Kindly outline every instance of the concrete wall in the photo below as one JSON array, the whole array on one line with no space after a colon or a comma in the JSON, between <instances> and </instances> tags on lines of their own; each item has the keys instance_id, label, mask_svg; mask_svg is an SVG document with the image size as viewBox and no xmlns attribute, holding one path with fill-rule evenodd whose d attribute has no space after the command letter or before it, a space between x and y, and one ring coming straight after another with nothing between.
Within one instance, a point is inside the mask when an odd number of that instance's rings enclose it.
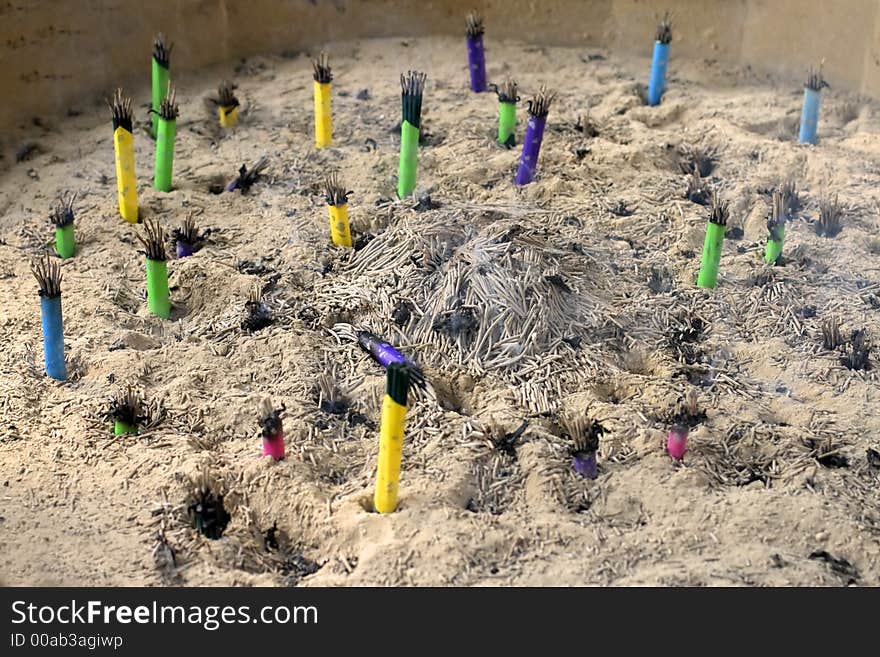
<instances>
[{"instance_id":1,"label":"concrete wall","mask_svg":"<svg viewBox=\"0 0 880 657\"><path fill-rule=\"evenodd\" d=\"M73 99L108 93L115 85L147 82L151 37L163 30L174 43L173 68L179 72L262 52L280 53L347 38L438 33L461 34L465 12L476 6L486 18L490 36L564 45L605 46L617 51L648 56L657 15L670 8L675 16L675 56L704 57L750 65L758 70L801 79L806 65L825 57L827 74L834 86L880 98L880 0L486 0L86 0L0 0L0 84L5 98L0 107L0 125L19 125L37 115L62 114Z\"/></svg>"}]
</instances>

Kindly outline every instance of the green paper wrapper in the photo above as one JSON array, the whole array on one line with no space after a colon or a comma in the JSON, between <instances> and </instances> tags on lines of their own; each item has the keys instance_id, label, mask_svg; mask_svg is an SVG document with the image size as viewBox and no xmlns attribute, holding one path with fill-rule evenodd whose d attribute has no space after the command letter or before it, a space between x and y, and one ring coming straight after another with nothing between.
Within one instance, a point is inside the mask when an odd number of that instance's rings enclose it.
<instances>
[{"instance_id":1,"label":"green paper wrapper","mask_svg":"<svg viewBox=\"0 0 880 657\"><path fill-rule=\"evenodd\" d=\"M175 133L176 129L176 121L160 118L156 146L156 153L154 177L154 186L158 191L171 192Z\"/></svg>"},{"instance_id":2,"label":"green paper wrapper","mask_svg":"<svg viewBox=\"0 0 880 657\"><path fill-rule=\"evenodd\" d=\"M399 170L398 197L403 198L411 194L415 190L418 160L419 128L412 125L405 119L401 125L401 144Z\"/></svg>"},{"instance_id":3,"label":"green paper wrapper","mask_svg":"<svg viewBox=\"0 0 880 657\"><path fill-rule=\"evenodd\" d=\"M765 263L769 264L776 263L781 255L783 249L784 237L784 233L785 229L784 225L780 225L776 228L779 238L778 240L773 239L771 235L768 239L765 252Z\"/></svg>"},{"instance_id":4,"label":"green paper wrapper","mask_svg":"<svg viewBox=\"0 0 880 657\"><path fill-rule=\"evenodd\" d=\"M116 419L114 426L114 435L133 434L137 434L138 432L137 428L125 422Z\"/></svg>"},{"instance_id":5,"label":"green paper wrapper","mask_svg":"<svg viewBox=\"0 0 880 657\"><path fill-rule=\"evenodd\" d=\"M707 225L700 270L697 282L698 286L711 289L715 288L717 280L718 269L720 261L724 236L725 227L721 225L710 222Z\"/></svg>"},{"instance_id":6,"label":"green paper wrapper","mask_svg":"<svg viewBox=\"0 0 880 657\"><path fill-rule=\"evenodd\" d=\"M516 109L516 103L499 102L499 109L498 136L498 143L509 147L515 145Z\"/></svg>"},{"instance_id":7,"label":"green paper wrapper","mask_svg":"<svg viewBox=\"0 0 880 657\"><path fill-rule=\"evenodd\" d=\"M169 70L161 65L153 57L152 62L152 107L153 113L151 113L152 120L151 131L151 135L154 139L157 137L160 105L167 93L169 77Z\"/></svg>"},{"instance_id":8,"label":"green paper wrapper","mask_svg":"<svg viewBox=\"0 0 880 657\"><path fill-rule=\"evenodd\" d=\"M146 262L148 307L151 312L157 316L164 319L168 319L170 315L170 304L167 269L167 265L166 261L152 260L147 257Z\"/></svg>"},{"instance_id":9,"label":"green paper wrapper","mask_svg":"<svg viewBox=\"0 0 880 657\"><path fill-rule=\"evenodd\" d=\"M56 227L55 231L56 243L56 249L59 256L64 259L72 257L75 251L75 247L74 224L69 224L62 227Z\"/></svg>"}]
</instances>

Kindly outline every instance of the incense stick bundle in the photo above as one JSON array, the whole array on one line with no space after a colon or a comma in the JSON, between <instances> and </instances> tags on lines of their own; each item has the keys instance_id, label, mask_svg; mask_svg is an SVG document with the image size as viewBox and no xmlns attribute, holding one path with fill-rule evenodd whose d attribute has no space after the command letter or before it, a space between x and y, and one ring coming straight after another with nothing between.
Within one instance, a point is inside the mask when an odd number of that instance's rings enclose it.
<instances>
[{"instance_id":1,"label":"incense stick bundle","mask_svg":"<svg viewBox=\"0 0 880 657\"><path fill-rule=\"evenodd\" d=\"M145 248L148 309L159 318L168 319L170 315L170 304L167 265L167 258L165 248L165 233L157 221L145 220L144 225L144 235L137 234L137 238Z\"/></svg>"},{"instance_id":2,"label":"incense stick bundle","mask_svg":"<svg viewBox=\"0 0 880 657\"><path fill-rule=\"evenodd\" d=\"M63 324L61 301L61 281L62 277L58 263L50 260L48 253L44 258L31 263L31 270L38 283L41 307L41 317L45 364L47 375L59 381L66 381L67 375L64 351Z\"/></svg>"},{"instance_id":3,"label":"incense stick bundle","mask_svg":"<svg viewBox=\"0 0 880 657\"><path fill-rule=\"evenodd\" d=\"M259 422L261 427L262 441L262 452L264 456L270 456L276 460L282 460L285 456L285 450L283 426L282 422L281 415L285 408L283 403L280 409L275 409L270 399L264 399L260 404Z\"/></svg>"},{"instance_id":4,"label":"incense stick bundle","mask_svg":"<svg viewBox=\"0 0 880 657\"><path fill-rule=\"evenodd\" d=\"M548 92L543 85L537 95L528 101L528 108L529 118L526 129L519 167L515 179L515 184L521 186L532 182L536 171L539 154L547 118L551 104L555 97L555 92Z\"/></svg>"},{"instance_id":5,"label":"incense stick bundle","mask_svg":"<svg viewBox=\"0 0 880 657\"><path fill-rule=\"evenodd\" d=\"M799 133L799 143L816 144L818 122L822 88L828 86L822 75L822 63L817 67L810 67L805 83L803 105Z\"/></svg>"},{"instance_id":6,"label":"incense stick bundle","mask_svg":"<svg viewBox=\"0 0 880 657\"><path fill-rule=\"evenodd\" d=\"M672 38L672 23L668 13L661 20L657 27L648 90L648 104L653 107L659 104L665 89L665 78L668 65L670 45Z\"/></svg>"},{"instance_id":7,"label":"incense stick bundle","mask_svg":"<svg viewBox=\"0 0 880 657\"><path fill-rule=\"evenodd\" d=\"M402 199L411 194L414 190L416 185L421 108L426 78L426 74L416 71L409 71L405 76L401 75L402 120L401 125L401 144L398 183L398 196Z\"/></svg>"},{"instance_id":8,"label":"incense stick bundle","mask_svg":"<svg viewBox=\"0 0 880 657\"><path fill-rule=\"evenodd\" d=\"M782 253L785 230L785 225L787 218L786 199L782 190L775 190L772 199L772 207L770 216L768 220L767 226L769 233L764 260L768 264L778 264Z\"/></svg>"},{"instance_id":9,"label":"incense stick bundle","mask_svg":"<svg viewBox=\"0 0 880 657\"><path fill-rule=\"evenodd\" d=\"M483 43L484 28L482 16L473 11L466 17L466 39L468 54L471 90L478 93L486 91L485 53Z\"/></svg>"},{"instance_id":10,"label":"incense stick bundle","mask_svg":"<svg viewBox=\"0 0 880 657\"><path fill-rule=\"evenodd\" d=\"M313 61L315 130L315 141L317 149L329 146L332 141L331 85L332 79L332 74L327 55L323 52Z\"/></svg>"},{"instance_id":11,"label":"incense stick bundle","mask_svg":"<svg viewBox=\"0 0 880 657\"><path fill-rule=\"evenodd\" d=\"M159 111L154 177L154 186L157 191L170 192L172 188L172 178L175 134L176 134L176 119L180 113L176 100L176 90L169 84L168 94L161 102Z\"/></svg>"},{"instance_id":12,"label":"incense stick bundle","mask_svg":"<svg viewBox=\"0 0 880 657\"><path fill-rule=\"evenodd\" d=\"M238 108L240 104L234 93L235 86L231 83L227 81L223 81L218 88L218 116L221 127L226 128L232 127L237 124L238 116Z\"/></svg>"},{"instance_id":13,"label":"incense stick bundle","mask_svg":"<svg viewBox=\"0 0 880 657\"><path fill-rule=\"evenodd\" d=\"M262 156L253 167L249 170L244 163L239 170L239 175L228 184L225 189L226 192L232 192L238 188L242 193L246 193L250 188L260 177L263 171L267 168L269 161L267 156Z\"/></svg>"},{"instance_id":14,"label":"incense stick bundle","mask_svg":"<svg viewBox=\"0 0 880 657\"><path fill-rule=\"evenodd\" d=\"M500 85L496 85L495 89L498 97L499 105L498 130L498 143L510 148L515 145L516 115L516 104L520 99L517 92L517 83L511 79L507 79Z\"/></svg>"},{"instance_id":15,"label":"incense stick bundle","mask_svg":"<svg viewBox=\"0 0 880 657\"><path fill-rule=\"evenodd\" d=\"M203 238L193 218L193 214L188 214L180 228L175 228L172 232L172 236L175 242L175 246L176 254L178 258L186 257L190 256L199 249Z\"/></svg>"},{"instance_id":16,"label":"incense stick bundle","mask_svg":"<svg viewBox=\"0 0 880 657\"><path fill-rule=\"evenodd\" d=\"M331 237L334 245L349 248L353 247L347 209L347 201L352 192L346 190L340 182L336 173L332 173L325 179L325 195L330 221L330 227Z\"/></svg>"},{"instance_id":17,"label":"incense stick bundle","mask_svg":"<svg viewBox=\"0 0 880 657\"><path fill-rule=\"evenodd\" d=\"M383 399L380 433L380 442L377 469L377 478L374 496L374 510L380 513L393 513L397 506L399 481L402 457L405 420L407 409L407 398L410 382L410 369L402 363L392 363L388 366L386 378L386 393Z\"/></svg>"},{"instance_id":18,"label":"incense stick bundle","mask_svg":"<svg viewBox=\"0 0 880 657\"><path fill-rule=\"evenodd\" d=\"M716 285L726 224L729 217L728 203L720 200L714 192L705 238L700 269L697 282L698 286L710 289L714 289Z\"/></svg>"},{"instance_id":19,"label":"incense stick bundle","mask_svg":"<svg viewBox=\"0 0 880 657\"><path fill-rule=\"evenodd\" d=\"M138 423L144 419L141 414L142 401L139 395L129 386L123 391L117 394L111 401L111 405L109 415L114 421L114 434L119 435L138 434Z\"/></svg>"},{"instance_id":20,"label":"incense stick bundle","mask_svg":"<svg viewBox=\"0 0 880 657\"><path fill-rule=\"evenodd\" d=\"M573 418L565 418L562 422L564 434L573 442L570 450L572 457L572 468L586 479L596 479L598 475L597 453L599 446L599 439L604 430L595 420L589 420L583 415L577 415Z\"/></svg>"},{"instance_id":21,"label":"incense stick bundle","mask_svg":"<svg viewBox=\"0 0 880 657\"><path fill-rule=\"evenodd\" d=\"M73 203L77 195L69 193L60 195L57 203L50 217L55 227L56 246L56 250L59 256L63 259L73 257L75 250L74 219Z\"/></svg>"},{"instance_id":22,"label":"incense stick bundle","mask_svg":"<svg viewBox=\"0 0 880 657\"><path fill-rule=\"evenodd\" d=\"M138 209L132 124L132 98L123 95L122 88L117 88L110 104L114 133L114 143L119 209L120 213L124 220L130 223L138 223Z\"/></svg>"},{"instance_id":23,"label":"incense stick bundle","mask_svg":"<svg viewBox=\"0 0 880 657\"><path fill-rule=\"evenodd\" d=\"M357 334L358 344L380 364L387 369L393 363L400 363L405 365L409 368L411 381L421 388L426 387L424 376L419 367L390 344L371 332L361 329Z\"/></svg>"},{"instance_id":24,"label":"incense stick bundle","mask_svg":"<svg viewBox=\"0 0 880 657\"><path fill-rule=\"evenodd\" d=\"M151 107L152 111L151 136L157 138L158 130L159 110L169 87L170 54L174 44L166 44L164 35L160 33L154 38L152 53L152 98Z\"/></svg>"}]
</instances>

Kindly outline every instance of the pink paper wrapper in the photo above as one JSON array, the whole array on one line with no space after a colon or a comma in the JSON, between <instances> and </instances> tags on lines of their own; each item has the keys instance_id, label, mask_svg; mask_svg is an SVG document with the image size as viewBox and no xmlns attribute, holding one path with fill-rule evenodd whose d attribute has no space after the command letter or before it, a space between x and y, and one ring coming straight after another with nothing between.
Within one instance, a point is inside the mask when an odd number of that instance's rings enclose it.
<instances>
[{"instance_id":1,"label":"pink paper wrapper","mask_svg":"<svg viewBox=\"0 0 880 657\"><path fill-rule=\"evenodd\" d=\"M271 456L276 460L280 460L284 458L285 454L285 450L283 432L280 432L268 438L263 438L262 444L263 446L263 455Z\"/></svg>"},{"instance_id":2,"label":"pink paper wrapper","mask_svg":"<svg viewBox=\"0 0 880 657\"><path fill-rule=\"evenodd\" d=\"M676 426L669 431L667 441L667 452L672 458L681 461L687 449L687 444L688 432L686 428Z\"/></svg>"}]
</instances>

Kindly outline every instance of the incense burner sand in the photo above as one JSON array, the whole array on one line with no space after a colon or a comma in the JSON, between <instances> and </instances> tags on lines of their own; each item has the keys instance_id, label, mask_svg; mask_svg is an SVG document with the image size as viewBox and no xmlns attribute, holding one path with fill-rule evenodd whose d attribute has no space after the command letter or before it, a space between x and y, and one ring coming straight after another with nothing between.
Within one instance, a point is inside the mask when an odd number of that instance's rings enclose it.
<instances>
[{"instance_id":1,"label":"incense burner sand","mask_svg":"<svg viewBox=\"0 0 880 657\"><path fill-rule=\"evenodd\" d=\"M869 371L851 371L822 346L822 322L832 316L880 341L880 117L878 104L833 89L824 96L818 148L796 144L803 85L756 77L749 69L676 57L674 41L661 105L650 108L642 100L651 61L598 50L535 47L493 39L489 23L485 43L488 81L515 77L525 99L545 84L558 92L548 118L534 182L522 188L513 184L520 152L497 144L496 95L470 93L464 38L386 39L326 44L333 68L333 144L315 150L311 55L265 56L173 78L179 104L172 192L153 190L148 78L127 90L135 99L134 135L140 212L170 233L189 216L210 235L194 255L169 259L170 321L148 312L137 230L118 216L111 122L102 98L77 103L75 116L43 122L30 132L35 149L19 163L7 161L0 182L0 579L5 584L183 585L792 584L880 584L880 471L866 450L880 448L878 359ZM385 374L355 342L359 327L381 334L422 366L435 393L410 400L397 512L370 514ZM76 256L62 261L68 382L48 380L42 369L40 308L28 261L53 243L48 213L60 191L76 191ZM708 209L684 198L688 181L678 161L690 146L716 149L709 182L731 206L717 286L710 291L695 286ZM427 71L416 198L396 203L401 71ZM556 413L588 413L603 429L594 481L573 472L570 446L552 419ZM804 209L786 226L783 267L763 263L772 191L787 177L796 181ZM359 251L331 245L322 180L333 169L344 179L353 236L376 235ZM694 387L706 418L692 429L681 465L665 453L669 419L680 399ZM111 436L107 400L128 384L143 392L145 418L137 435ZM256 410L265 396L284 408L285 459L262 458ZM237 85L239 119L233 129L220 129L215 106L203 102L225 78ZM812 228L824 192L840 194L843 228L834 238L819 237ZM242 312L256 284L275 322L252 332L241 329ZM214 193L265 154L270 164L248 193ZM521 144L527 116L518 104L517 144Z\"/></svg>"}]
</instances>

